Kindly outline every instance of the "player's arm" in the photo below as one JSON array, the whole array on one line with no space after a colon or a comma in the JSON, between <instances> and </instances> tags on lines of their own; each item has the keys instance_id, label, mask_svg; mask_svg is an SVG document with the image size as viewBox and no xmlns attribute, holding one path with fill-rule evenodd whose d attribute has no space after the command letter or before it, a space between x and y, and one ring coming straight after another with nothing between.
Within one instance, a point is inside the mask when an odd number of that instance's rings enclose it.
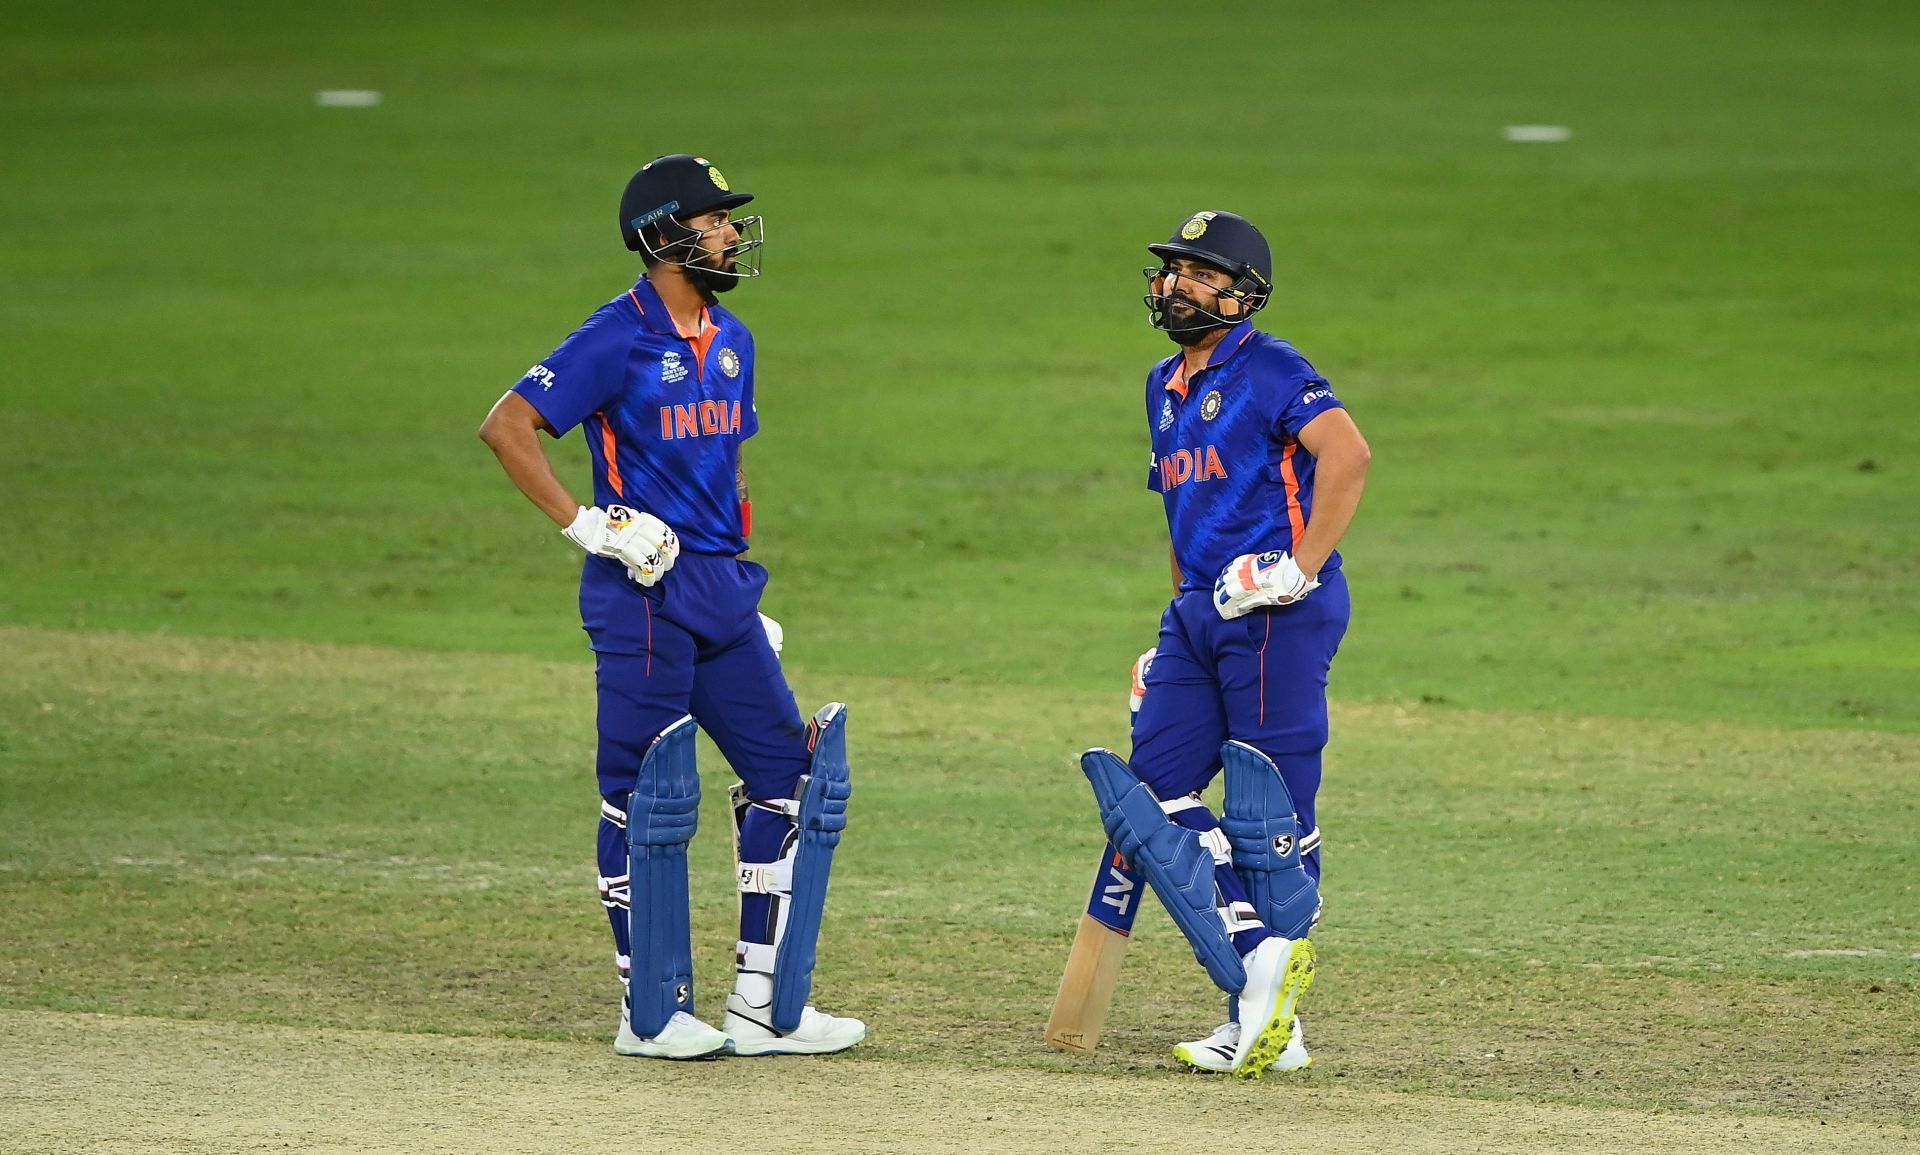
<instances>
[{"instance_id":1,"label":"player's arm","mask_svg":"<svg viewBox=\"0 0 1920 1155\"><path fill-rule=\"evenodd\" d=\"M1170 542L1168 550L1173 589L1176 596L1179 594L1183 580L1183 575L1180 569L1176 554Z\"/></svg>"},{"instance_id":2,"label":"player's arm","mask_svg":"<svg viewBox=\"0 0 1920 1155\"><path fill-rule=\"evenodd\" d=\"M563 528L573 523L581 507L554 472L540 442L540 434L552 432L551 427L537 409L517 392L509 390L496 402L479 429L479 436L493 451L508 476L526 497Z\"/></svg>"},{"instance_id":3,"label":"player's arm","mask_svg":"<svg viewBox=\"0 0 1920 1155\"><path fill-rule=\"evenodd\" d=\"M1348 529L1360 501L1371 458L1370 448L1346 410L1338 407L1324 412L1301 428L1297 440L1315 459L1313 513L1295 549L1294 559L1302 573L1310 577L1317 574Z\"/></svg>"}]
</instances>

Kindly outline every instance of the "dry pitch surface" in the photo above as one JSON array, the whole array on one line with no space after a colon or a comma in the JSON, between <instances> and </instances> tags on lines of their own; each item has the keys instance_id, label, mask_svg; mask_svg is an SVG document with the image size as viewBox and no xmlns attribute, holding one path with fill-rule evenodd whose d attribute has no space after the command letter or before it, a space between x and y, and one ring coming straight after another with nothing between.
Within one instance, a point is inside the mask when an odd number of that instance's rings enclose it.
<instances>
[{"instance_id":1,"label":"dry pitch surface","mask_svg":"<svg viewBox=\"0 0 1920 1155\"><path fill-rule=\"evenodd\" d=\"M1733 1150L1887 1152L1915 1150L1920 1134L1894 1125L1837 1124L1708 1113L1661 1113L1303 1089L1275 1080L1249 1086L1205 1077L1173 1084L1103 1076L871 1063L854 1058L669 1064L619 1060L601 1047L575 1044L255 1026L38 1012L0 1012L0 1065L11 1074L0 1094L0 1128L7 1150L29 1155L61 1153L302 1151L313 1152L736 1152L747 1147L772 1152L1052 1152L1071 1145L1170 1151L1200 1135L1310 1135L1318 1152L1716 1152ZM1235 1149L1265 1149L1250 1139Z\"/></svg>"}]
</instances>

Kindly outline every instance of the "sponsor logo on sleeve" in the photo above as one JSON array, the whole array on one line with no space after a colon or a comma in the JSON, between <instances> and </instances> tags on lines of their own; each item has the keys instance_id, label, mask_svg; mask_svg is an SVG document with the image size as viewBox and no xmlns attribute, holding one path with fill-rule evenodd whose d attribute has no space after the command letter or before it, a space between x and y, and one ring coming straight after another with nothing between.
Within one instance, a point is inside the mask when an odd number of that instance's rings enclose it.
<instances>
[{"instance_id":1,"label":"sponsor logo on sleeve","mask_svg":"<svg viewBox=\"0 0 1920 1155\"><path fill-rule=\"evenodd\" d=\"M543 391L550 390L556 382L555 374L543 364L536 364L525 373L523 378L539 382Z\"/></svg>"}]
</instances>

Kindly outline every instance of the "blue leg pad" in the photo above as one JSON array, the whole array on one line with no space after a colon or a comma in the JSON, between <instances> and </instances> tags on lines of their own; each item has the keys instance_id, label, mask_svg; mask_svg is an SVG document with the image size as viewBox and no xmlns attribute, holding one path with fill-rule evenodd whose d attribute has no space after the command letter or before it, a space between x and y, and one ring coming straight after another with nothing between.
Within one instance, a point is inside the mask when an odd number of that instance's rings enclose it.
<instances>
[{"instance_id":1,"label":"blue leg pad","mask_svg":"<svg viewBox=\"0 0 1920 1155\"><path fill-rule=\"evenodd\" d=\"M1217 986L1230 994L1239 992L1246 984L1245 968L1233 946L1218 907L1213 854L1202 844L1200 835L1169 820L1152 791L1135 777L1125 762L1110 750L1091 749L1082 756L1082 768L1092 785L1111 844L1147 880Z\"/></svg>"},{"instance_id":2,"label":"blue leg pad","mask_svg":"<svg viewBox=\"0 0 1920 1155\"><path fill-rule=\"evenodd\" d=\"M816 961L816 949L834 850L844 829L851 788L846 748L846 706L832 702L816 714L810 727L811 765L796 787L798 842L793 858L791 890L784 927L775 954L772 1017L774 1029L784 1034L797 1028L809 998Z\"/></svg>"},{"instance_id":3,"label":"blue leg pad","mask_svg":"<svg viewBox=\"0 0 1920 1155\"><path fill-rule=\"evenodd\" d=\"M643 1038L657 1035L676 1011L693 1012L693 984L687 850L696 826L700 787L695 758L696 724L689 715L672 724L653 741L645 755L628 805L627 834L629 868L630 1012L632 1031Z\"/></svg>"},{"instance_id":4,"label":"blue leg pad","mask_svg":"<svg viewBox=\"0 0 1920 1155\"><path fill-rule=\"evenodd\" d=\"M1230 740L1220 748L1225 780L1225 800L1221 823L1232 848L1233 864L1262 922L1275 933L1293 939L1307 936L1317 916L1320 903L1318 888L1302 864L1299 825L1292 799L1277 767L1265 754L1245 743Z\"/></svg>"}]
</instances>

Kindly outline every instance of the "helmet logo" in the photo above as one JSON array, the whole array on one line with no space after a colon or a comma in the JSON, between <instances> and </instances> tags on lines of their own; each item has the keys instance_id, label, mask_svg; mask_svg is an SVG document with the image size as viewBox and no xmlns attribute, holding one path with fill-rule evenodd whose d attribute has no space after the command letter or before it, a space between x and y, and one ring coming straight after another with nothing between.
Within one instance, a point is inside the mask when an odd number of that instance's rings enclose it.
<instances>
[{"instance_id":1,"label":"helmet logo","mask_svg":"<svg viewBox=\"0 0 1920 1155\"><path fill-rule=\"evenodd\" d=\"M714 185L722 191L730 191L730 187L727 181L719 170L709 165L707 168L707 172Z\"/></svg>"},{"instance_id":2,"label":"helmet logo","mask_svg":"<svg viewBox=\"0 0 1920 1155\"><path fill-rule=\"evenodd\" d=\"M1209 222L1217 214L1211 211L1203 211L1192 216L1181 228L1179 234L1185 240L1195 240L1203 236L1207 230Z\"/></svg>"}]
</instances>

